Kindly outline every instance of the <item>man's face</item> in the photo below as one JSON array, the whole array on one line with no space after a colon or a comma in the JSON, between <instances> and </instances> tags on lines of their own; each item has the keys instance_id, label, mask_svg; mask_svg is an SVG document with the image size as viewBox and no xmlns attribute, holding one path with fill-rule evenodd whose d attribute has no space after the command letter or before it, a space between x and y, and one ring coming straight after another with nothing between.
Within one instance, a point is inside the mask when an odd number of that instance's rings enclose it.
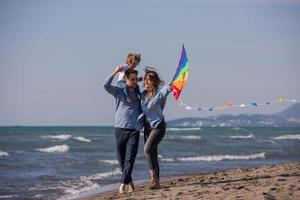
<instances>
[{"instance_id":1,"label":"man's face","mask_svg":"<svg viewBox=\"0 0 300 200\"><path fill-rule=\"evenodd\" d=\"M127 79L126 75L125 78L126 84L127 84L129 88L136 88L137 86L138 79L137 74L132 73L132 75L131 73Z\"/></svg>"}]
</instances>

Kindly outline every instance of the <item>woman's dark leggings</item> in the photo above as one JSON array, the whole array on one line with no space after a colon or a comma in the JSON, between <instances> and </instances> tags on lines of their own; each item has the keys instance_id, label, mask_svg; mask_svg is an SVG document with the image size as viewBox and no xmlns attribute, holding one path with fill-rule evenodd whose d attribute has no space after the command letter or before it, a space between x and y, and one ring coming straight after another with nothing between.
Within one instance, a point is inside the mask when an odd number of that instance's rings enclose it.
<instances>
[{"instance_id":1,"label":"woman's dark leggings","mask_svg":"<svg viewBox=\"0 0 300 200\"><path fill-rule=\"evenodd\" d=\"M158 153L158 145L164 137L166 129L164 120L158 126L157 128L151 128L150 124L147 122L145 123L144 132L144 143L145 141L144 147L144 151L145 155L148 165L149 169L154 171L159 178L159 172Z\"/></svg>"}]
</instances>

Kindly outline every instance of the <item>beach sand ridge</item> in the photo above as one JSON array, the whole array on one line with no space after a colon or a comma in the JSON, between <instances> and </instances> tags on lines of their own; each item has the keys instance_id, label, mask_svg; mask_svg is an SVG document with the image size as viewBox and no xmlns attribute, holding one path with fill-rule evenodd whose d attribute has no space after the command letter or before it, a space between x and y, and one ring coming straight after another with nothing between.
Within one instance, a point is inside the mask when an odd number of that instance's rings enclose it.
<instances>
[{"instance_id":1,"label":"beach sand ridge","mask_svg":"<svg viewBox=\"0 0 300 200\"><path fill-rule=\"evenodd\" d=\"M169 200L182 199L186 200L203 199L223 199L227 200L236 199L248 199L267 200L283 199L300 200L300 162L295 163L281 164L251 168L243 168L231 169L223 171L183 176L172 178L163 179L161 182L161 189L157 190L149 190L147 184L147 183L136 186L136 192L129 194L119 194L115 191L97 195L97 196L89 198L89 200L101 200L105 199L113 200L117 199L126 200L137 200L160 199Z\"/></svg>"}]
</instances>

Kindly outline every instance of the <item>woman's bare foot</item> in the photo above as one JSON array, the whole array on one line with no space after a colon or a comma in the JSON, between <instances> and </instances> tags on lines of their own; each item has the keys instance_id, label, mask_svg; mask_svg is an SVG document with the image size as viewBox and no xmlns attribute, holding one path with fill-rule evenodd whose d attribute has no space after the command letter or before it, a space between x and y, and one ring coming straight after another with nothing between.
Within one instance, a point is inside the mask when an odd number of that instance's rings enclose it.
<instances>
[{"instance_id":1,"label":"woman's bare foot","mask_svg":"<svg viewBox=\"0 0 300 200\"><path fill-rule=\"evenodd\" d=\"M130 181L129 186L128 192L131 193L135 191L135 187L132 181L131 183Z\"/></svg>"},{"instance_id":2,"label":"woman's bare foot","mask_svg":"<svg viewBox=\"0 0 300 200\"><path fill-rule=\"evenodd\" d=\"M159 177L157 176L154 170L150 170L150 176L149 189L151 190L160 189Z\"/></svg>"}]
</instances>

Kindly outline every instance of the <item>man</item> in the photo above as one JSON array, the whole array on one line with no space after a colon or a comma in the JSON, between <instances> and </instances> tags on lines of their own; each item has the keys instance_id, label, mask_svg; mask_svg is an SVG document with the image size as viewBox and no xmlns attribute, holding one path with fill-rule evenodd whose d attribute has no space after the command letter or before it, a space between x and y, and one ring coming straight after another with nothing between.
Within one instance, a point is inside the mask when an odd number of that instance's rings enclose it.
<instances>
[{"instance_id":1,"label":"man","mask_svg":"<svg viewBox=\"0 0 300 200\"><path fill-rule=\"evenodd\" d=\"M137 118L141 112L140 101L137 97L135 90L137 86L138 78L138 72L133 69L129 69L125 71L125 81L127 85L128 89L128 94L132 101L128 102L124 93L124 89L118 86L112 86L112 82L115 76L118 72L122 71L122 67L117 67L111 75L105 80L104 85L105 90L109 93L114 96L116 104L115 117L115 131L118 161L121 168L122 172L121 184L119 188L119 193L125 193L125 186L129 184L129 188L128 192L134 192L134 186L131 175L137 153L139 140L139 131L137 131Z\"/></svg>"}]
</instances>

